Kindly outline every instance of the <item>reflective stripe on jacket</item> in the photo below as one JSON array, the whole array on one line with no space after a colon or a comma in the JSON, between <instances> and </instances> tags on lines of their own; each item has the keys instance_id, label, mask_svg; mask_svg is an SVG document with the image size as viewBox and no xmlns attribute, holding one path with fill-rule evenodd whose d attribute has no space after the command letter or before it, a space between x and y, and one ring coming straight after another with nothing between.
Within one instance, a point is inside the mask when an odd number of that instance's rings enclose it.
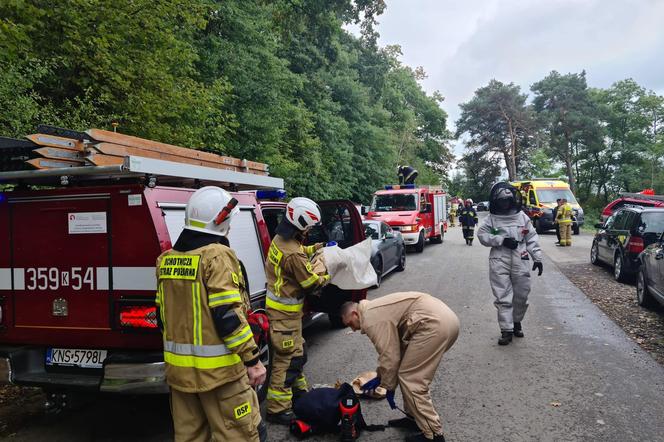
<instances>
[{"instance_id":1,"label":"reflective stripe on jacket","mask_svg":"<svg viewBox=\"0 0 664 442\"><path fill-rule=\"evenodd\" d=\"M568 224L572 222L573 210L570 204L566 204L559 207L556 218L559 224Z\"/></svg>"},{"instance_id":2,"label":"reflective stripe on jacket","mask_svg":"<svg viewBox=\"0 0 664 442\"><path fill-rule=\"evenodd\" d=\"M226 246L215 243L187 252L168 250L157 259L157 272L158 286L156 303L159 307L160 318L163 326L164 357L167 383L176 390L187 392L204 392L238 379L247 373L243 363L255 359L257 351L252 331L245 319L250 306L239 262L234 252ZM227 334L220 337L213 315L213 309L222 309L224 321L229 325Z\"/></svg>"},{"instance_id":3,"label":"reflective stripe on jacket","mask_svg":"<svg viewBox=\"0 0 664 442\"><path fill-rule=\"evenodd\" d=\"M276 234L270 246L265 266L268 286L268 293L266 299L267 312L270 319L290 319L302 317L303 300L306 292L324 285L329 281L330 277L324 269L320 268L314 269L310 258L320 246L303 246L293 238L288 240Z\"/></svg>"}]
</instances>

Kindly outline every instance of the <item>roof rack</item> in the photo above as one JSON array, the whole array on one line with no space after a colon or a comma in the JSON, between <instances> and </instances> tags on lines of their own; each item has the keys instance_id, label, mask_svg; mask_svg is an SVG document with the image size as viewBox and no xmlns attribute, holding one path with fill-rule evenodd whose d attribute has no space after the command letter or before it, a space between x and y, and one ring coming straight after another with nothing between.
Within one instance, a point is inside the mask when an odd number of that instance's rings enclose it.
<instances>
[{"instance_id":1,"label":"roof rack","mask_svg":"<svg viewBox=\"0 0 664 442\"><path fill-rule=\"evenodd\" d=\"M650 195L635 193L629 193L625 192L620 194L623 198L624 197L641 200L646 201L664 201L664 196L662 195Z\"/></svg>"},{"instance_id":2,"label":"roof rack","mask_svg":"<svg viewBox=\"0 0 664 442\"><path fill-rule=\"evenodd\" d=\"M32 170L23 170L4 172L0 172L0 184L57 186L75 184L101 184L109 182L116 183L130 180L142 182L151 188L157 185L186 186L192 186L215 185L235 190L265 188L280 189L284 187L284 179L269 176L181 163L137 156L126 156L122 165L69 167Z\"/></svg>"}]
</instances>

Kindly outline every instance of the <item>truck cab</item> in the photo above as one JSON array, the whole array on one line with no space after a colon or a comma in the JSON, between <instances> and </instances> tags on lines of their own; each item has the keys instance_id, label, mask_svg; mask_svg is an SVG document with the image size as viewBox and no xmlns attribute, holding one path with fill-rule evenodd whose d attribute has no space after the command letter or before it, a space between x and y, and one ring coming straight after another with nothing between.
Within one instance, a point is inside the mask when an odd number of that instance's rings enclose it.
<instances>
[{"instance_id":1,"label":"truck cab","mask_svg":"<svg viewBox=\"0 0 664 442\"><path fill-rule=\"evenodd\" d=\"M375 192L371 206L366 216L367 220L383 221L395 230L400 231L407 246L413 246L417 252L422 252L427 239L432 243L442 244L447 227L446 204L446 194L439 188L430 186L400 185L388 186L384 189Z\"/></svg>"},{"instance_id":2,"label":"truck cab","mask_svg":"<svg viewBox=\"0 0 664 442\"><path fill-rule=\"evenodd\" d=\"M18 186L11 191L0 192L0 382L41 387L54 397L71 391L140 394L165 393L162 339L156 323L155 293L156 285L155 267L157 255L172 247L183 228L186 203L195 190L189 186L193 179L201 185L212 184L229 187L222 172L213 171L219 181L209 180L211 172L204 167L178 164L144 158L140 160L141 172L133 170L129 160L126 168L111 171L100 167L98 176L88 167L63 171L21 171L0 173L0 182L13 182ZM239 202L240 213L233 218L229 235L230 245L245 266L253 309L263 309L266 290L265 259L274 231L284 214L286 203L266 189L231 192ZM343 248L365 239L361 218L350 200L321 201L322 225L309 235L312 242L336 240ZM365 299L366 291L344 291L329 285L308 309L307 322L327 313L333 323L339 324L338 308L344 301ZM282 179L242 173L245 190L255 181L258 187L283 186ZM269 364L269 349L266 342L261 348L263 363ZM42 189L33 191L31 183L38 183Z\"/></svg>"}]
</instances>

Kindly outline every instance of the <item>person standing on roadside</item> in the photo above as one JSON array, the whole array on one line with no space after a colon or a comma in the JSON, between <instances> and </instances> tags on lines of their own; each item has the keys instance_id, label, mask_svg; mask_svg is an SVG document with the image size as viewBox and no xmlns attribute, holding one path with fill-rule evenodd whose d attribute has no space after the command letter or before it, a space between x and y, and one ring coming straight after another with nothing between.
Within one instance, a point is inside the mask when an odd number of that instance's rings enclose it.
<instances>
[{"instance_id":1,"label":"person standing on roadside","mask_svg":"<svg viewBox=\"0 0 664 442\"><path fill-rule=\"evenodd\" d=\"M270 246L265 266L267 279L266 309L269 320L271 347L273 351L271 376L267 392L267 421L288 426L294 417L292 410L293 399L308 391L308 385L303 372L307 359L305 344L302 332L302 322L304 299L306 295L326 285L331 278L325 269L314 270L310 259L318 249L323 247L324 243L308 246L303 245L310 229L321 222L321 210L315 202L307 198L298 197L293 199L287 204L285 216L277 228L275 236Z\"/></svg>"},{"instance_id":2,"label":"person standing on roadside","mask_svg":"<svg viewBox=\"0 0 664 442\"><path fill-rule=\"evenodd\" d=\"M505 182L499 182L492 187L490 201L490 213L485 219L479 229L478 236L481 244L491 248L489 259L490 284L494 295L501 335L498 341L498 345L508 345L512 340L513 336L524 337L521 323L528 307L528 297L531 287L529 263L531 256L534 261L532 270L538 270L538 276L543 273L542 255L538 236L529 218L521 209L521 195L515 187Z\"/></svg>"},{"instance_id":3,"label":"person standing on roadside","mask_svg":"<svg viewBox=\"0 0 664 442\"><path fill-rule=\"evenodd\" d=\"M561 201L561 205L558 210L556 217L560 230L560 247L568 246L572 246L572 234L573 210L567 199L563 198Z\"/></svg>"},{"instance_id":4,"label":"person standing on roadside","mask_svg":"<svg viewBox=\"0 0 664 442\"><path fill-rule=\"evenodd\" d=\"M158 285L156 299L158 325L163 334L164 357L166 381L170 387L170 399L176 442L190 441L194 442L214 440L239 440L257 442L267 440L267 430L261 418L257 394L251 387L265 383L266 370L259 358L259 352L246 317L250 308L249 297L239 261L227 240L231 219L238 212L237 201L227 191L209 185L198 190L191 196L185 210L185 226L173 248L159 256L156 263Z\"/></svg>"},{"instance_id":5,"label":"person standing on roadside","mask_svg":"<svg viewBox=\"0 0 664 442\"><path fill-rule=\"evenodd\" d=\"M560 226L557 220L557 214L560 207L562 203L562 199L557 199L556 202L556 206L553 210L553 220L555 228L556 235L557 237L557 241L556 245L560 245L561 236L560 231Z\"/></svg>"},{"instance_id":6,"label":"person standing on roadside","mask_svg":"<svg viewBox=\"0 0 664 442\"><path fill-rule=\"evenodd\" d=\"M474 239L474 233L475 227L478 223L478 218L476 210L473 207L473 203L472 199L467 199L465 202L465 206L460 210L459 217L459 221L462 227L463 235L467 245L471 246Z\"/></svg>"}]
</instances>

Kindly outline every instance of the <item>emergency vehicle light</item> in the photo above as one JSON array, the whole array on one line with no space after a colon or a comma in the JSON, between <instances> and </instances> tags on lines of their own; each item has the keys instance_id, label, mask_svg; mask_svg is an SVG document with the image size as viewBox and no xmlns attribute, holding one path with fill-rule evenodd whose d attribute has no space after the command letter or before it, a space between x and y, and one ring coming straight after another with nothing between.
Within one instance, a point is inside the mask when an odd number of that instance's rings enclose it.
<instances>
[{"instance_id":1,"label":"emergency vehicle light","mask_svg":"<svg viewBox=\"0 0 664 442\"><path fill-rule=\"evenodd\" d=\"M275 189L273 190L256 190L256 199L284 199L288 196L284 189Z\"/></svg>"},{"instance_id":2,"label":"emergency vehicle light","mask_svg":"<svg viewBox=\"0 0 664 442\"><path fill-rule=\"evenodd\" d=\"M415 184L405 184L403 185L387 185L385 186L385 190L391 190L410 189L414 189L416 188Z\"/></svg>"},{"instance_id":3,"label":"emergency vehicle light","mask_svg":"<svg viewBox=\"0 0 664 442\"><path fill-rule=\"evenodd\" d=\"M129 306L120 306L120 326L128 328L143 328L156 329L157 327L156 306L151 306L129 305Z\"/></svg>"}]
</instances>

